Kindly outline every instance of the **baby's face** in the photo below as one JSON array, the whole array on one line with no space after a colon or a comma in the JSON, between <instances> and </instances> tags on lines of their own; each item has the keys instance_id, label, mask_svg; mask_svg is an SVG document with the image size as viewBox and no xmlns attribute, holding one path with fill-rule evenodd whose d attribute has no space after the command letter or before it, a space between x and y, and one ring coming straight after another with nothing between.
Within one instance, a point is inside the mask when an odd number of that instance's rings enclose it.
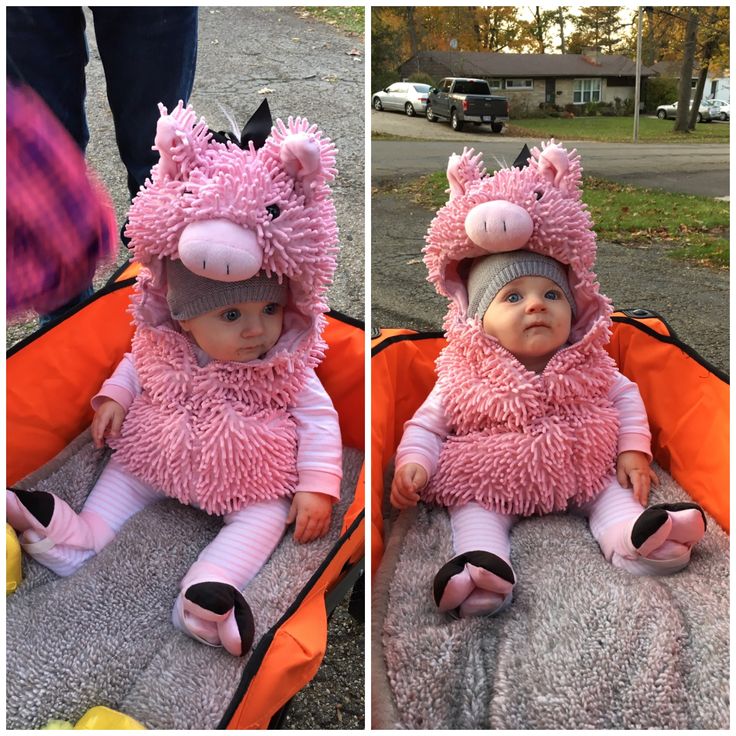
<instances>
[{"instance_id":1,"label":"baby's face","mask_svg":"<svg viewBox=\"0 0 736 736\"><path fill-rule=\"evenodd\" d=\"M183 330L190 333L197 344L214 360L246 362L260 357L273 347L280 337L283 326L283 307L276 303L262 301L237 303L179 322Z\"/></svg>"},{"instance_id":2,"label":"baby's face","mask_svg":"<svg viewBox=\"0 0 736 736\"><path fill-rule=\"evenodd\" d=\"M486 334L495 338L529 370L540 372L557 350L565 344L569 337L572 317L571 308L562 290L552 280L539 276L525 276L508 283L497 294L484 314L482 325Z\"/></svg>"}]
</instances>

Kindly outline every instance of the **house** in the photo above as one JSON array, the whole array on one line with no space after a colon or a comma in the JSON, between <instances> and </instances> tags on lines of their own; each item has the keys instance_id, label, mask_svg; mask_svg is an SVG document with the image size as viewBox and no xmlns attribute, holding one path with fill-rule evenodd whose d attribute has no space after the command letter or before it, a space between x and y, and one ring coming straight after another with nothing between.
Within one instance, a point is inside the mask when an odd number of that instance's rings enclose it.
<instances>
[{"instance_id":1,"label":"house","mask_svg":"<svg viewBox=\"0 0 736 736\"><path fill-rule=\"evenodd\" d=\"M716 76L707 75L703 95L704 99L716 99L730 102L730 77ZM652 65L650 68L656 72L658 76L679 80L682 61L661 61ZM699 70L696 65L692 72L691 89L696 89L699 74Z\"/></svg>"},{"instance_id":2,"label":"house","mask_svg":"<svg viewBox=\"0 0 736 736\"><path fill-rule=\"evenodd\" d=\"M403 80L416 72L423 72L437 81L448 76L480 78L488 80L493 90L503 94L508 98L511 108L531 112L546 103L564 106L569 104L580 105L590 102L615 102L616 98L622 101L635 98L636 63L627 57L618 55L604 55L598 49L589 48L582 54L528 54L450 51L421 51L398 67ZM641 71L642 83L656 72L642 65Z\"/></svg>"}]
</instances>

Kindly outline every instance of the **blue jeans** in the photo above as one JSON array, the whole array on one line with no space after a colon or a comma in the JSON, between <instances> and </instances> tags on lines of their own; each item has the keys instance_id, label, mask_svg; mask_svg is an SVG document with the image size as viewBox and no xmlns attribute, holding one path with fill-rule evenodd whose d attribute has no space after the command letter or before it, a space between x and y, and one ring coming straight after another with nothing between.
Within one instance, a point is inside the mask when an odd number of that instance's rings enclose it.
<instances>
[{"instance_id":1,"label":"blue jeans","mask_svg":"<svg viewBox=\"0 0 736 736\"><path fill-rule=\"evenodd\" d=\"M197 52L197 7L117 7L113 8L92 8L95 35L105 74L107 97L113 116L118 150L127 171L127 184L132 199L159 158L152 149L159 114L157 105L160 101L170 110L181 100L187 103L193 87ZM89 59L85 17L81 7L7 7L6 12L8 73L29 85L40 95L84 152L89 139L85 108L86 85L84 69ZM42 315L42 322L58 317L70 304L50 315Z\"/></svg>"},{"instance_id":2,"label":"blue jeans","mask_svg":"<svg viewBox=\"0 0 736 736\"><path fill-rule=\"evenodd\" d=\"M95 35L105 74L108 101L113 115L118 149L128 173L128 185L131 197L135 195L159 157L152 149L158 117L157 103L162 102L170 110L181 100L187 103L193 87L197 52L197 7L118 7L114 8L92 8ZM81 7L8 7L6 11L7 27L7 53L10 66L40 95L84 151L89 139L84 103L86 92L84 68L89 59L85 31L85 18Z\"/></svg>"}]
</instances>

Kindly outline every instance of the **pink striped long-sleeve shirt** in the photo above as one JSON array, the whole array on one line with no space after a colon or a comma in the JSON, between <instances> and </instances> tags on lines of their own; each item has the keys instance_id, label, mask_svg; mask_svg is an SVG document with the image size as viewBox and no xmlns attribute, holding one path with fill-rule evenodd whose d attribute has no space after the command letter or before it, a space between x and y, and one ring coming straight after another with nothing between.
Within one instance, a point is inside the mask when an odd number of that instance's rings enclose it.
<instances>
[{"instance_id":1,"label":"pink striped long-sleeve shirt","mask_svg":"<svg viewBox=\"0 0 736 736\"><path fill-rule=\"evenodd\" d=\"M309 370L304 388L298 396L297 403L288 410L295 421L298 440L297 461L298 482L295 492L305 491L322 493L339 500L342 474L342 447L338 416L327 393L313 370ZM99 392L90 400L95 411L105 399L113 399L123 406L127 413L134 399L142 392L132 353L126 353L114 372L103 384ZM207 362L205 354L197 350L201 366Z\"/></svg>"},{"instance_id":2,"label":"pink striped long-sleeve shirt","mask_svg":"<svg viewBox=\"0 0 736 736\"><path fill-rule=\"evenodd\" d=\"M433 390L411 419L405 423L403 436L397 451L395 464L397 468L408 463L415 463L421 465L430 477L434 474L442 446L449 430L442 404L441 394L436 385ZM646 453L651 461L651 436L645 408L636 384L619 373L610 391L608 397L619 414L620 422L618 453L634 450Z\"/></svg>"}]
</instances>

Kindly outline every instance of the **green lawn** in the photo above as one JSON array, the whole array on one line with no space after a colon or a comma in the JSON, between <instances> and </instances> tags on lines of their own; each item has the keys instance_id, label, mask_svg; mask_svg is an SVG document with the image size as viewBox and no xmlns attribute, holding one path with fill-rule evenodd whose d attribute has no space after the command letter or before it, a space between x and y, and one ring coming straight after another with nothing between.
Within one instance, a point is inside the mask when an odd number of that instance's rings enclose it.
<instances>
[{"instance_id":1,"label":"green lawn","mask_svg":"<svg viewBox=\"0 0 736 736\"><path fill-rule=\"evenodd\" d=\"M675 257L683 258L705 265L721 268L729 266L729 244L727 236L729 225L729 203L716 201L711 198L671 193L626 185L591 177L583 177L583 200L587 203L599 239L618 243L662 245ZM414 201L431 209L437 209L447 201L447 181L445 172L437 172L399 187L399 191Z\"/></svg>"},{"instance_id":2,"label":"green lawn","mask_svg":"<svg viewBox=\"0 0 736 736\"><path fill-rule=\"evenodd\" d=\"M298 8L299 10L308 15L340 29L340 30L363 35L365 27L365 12L364 8L361 4L360 6L310 6Z\"/></svg>"},{"instance_id":3,"label":"green lawn","mask_svg":"<svg viewBox=\"0 0 736 736\"><path fill-rule=\"evenodd\" d=\"M514 120L511 109L511 123L507 130L507 134L513 136L547 138L553 137L559 140L591 140L605 142L633 142L633 117L577 117L573 119L556 118L522 119ZM647 143L721 143L728 144L730 124L716 123L697 123L695 130L687 134L674 133L674 120L663 120L641 116L639 128L639 141Z\"/></svg>"}]
</instances>

